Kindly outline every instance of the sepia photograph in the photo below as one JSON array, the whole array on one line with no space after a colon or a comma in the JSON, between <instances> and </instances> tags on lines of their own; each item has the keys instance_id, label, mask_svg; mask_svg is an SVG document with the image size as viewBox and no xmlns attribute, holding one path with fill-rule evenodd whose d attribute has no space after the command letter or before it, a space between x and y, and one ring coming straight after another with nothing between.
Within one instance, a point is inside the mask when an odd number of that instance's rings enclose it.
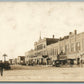
<instances>
[{"instance_id":1,"label":"sepia photograph","mask_svg":"<svg viewBox=\"0 0 84 84\"><path fill-rule=\"evenodd\" d=\"M0 82L10 81L18 82L16 81L27 82L84 82L84 2L68 2L64 1L66 2L0 2Z\"/></svg>"}]
</instances>

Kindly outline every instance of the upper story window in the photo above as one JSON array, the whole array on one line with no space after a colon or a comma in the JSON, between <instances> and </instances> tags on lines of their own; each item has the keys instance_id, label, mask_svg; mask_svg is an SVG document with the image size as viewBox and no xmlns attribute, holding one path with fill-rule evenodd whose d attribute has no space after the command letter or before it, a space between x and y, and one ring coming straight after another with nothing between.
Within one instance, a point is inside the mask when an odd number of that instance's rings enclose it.
<instances>
[{"instance_id":1,"label":"upper story window","mask_svg":"<svg viewBox=\"0 0 84 84\"><path fill-rule=\"evenodd\" d=\"M77 42L76 45L76 51L79 51L80 49L80 42Z\"/></svg>"},{"instance_id":2,"label":"upper story window","mask_svg":"<svg viewBox=\"0 0 84 84\"><path fill-rule=\"evenodd\" d=\"M39 50L43 48L43 45L41 44L37 46L37 50Z\"/></svg>"},{"instance_id":3,"label":"upper story window","mask_svg":"<svg viewBox=\"0 0 84 84\"><path fill-rule=\"evenodd\" d=\"M47 47L43 44L39 44L41 45L37 45L35 49L35 50L39 50L44 48Z\"/></svg>"},{"instance_id":4,"label":"upper story window","mask_svg":"<svg viewBox=\"0 0 84 84\"><path fill-rule=\"evenodd\" d=\"M53 55L53 49L50 49L50 55Z\"/></svg>"},{"instance_id":5,"label":"upper story window","mask_svg":"<svg viewBox=\"0 0 84 84\"><path fill-rule=\"evenodd\" d=\"M74 43L72 43L71 46L71 52L74 52L75 50Z\"/></svg>"},{"instance_id":6,"label":"upper story window","mask_svg":"<svg viewBox=\"0 0 84 84\"><path fill-rule=\"evenodd\" d=\"M54 47L54 55L56 55L56 49Z\"/></svg>"},{"instance_id":7,"label":"upper story window","mask_svg":"<svg viewBox=\"0 0 84 84\"><path fill-rule=\"evenodd\" d=\"M60 51L63 51L63 46L61 46L60 49Z\"/></svg>"},{"instance_id":8,"label":"upper story window","mask_svg":"<svg viewBox=\"0 0 84 84\"><path fill-rule=\"evenodd\" d=\"M69 52L69 45L67 45L69 44L65 45L65 51L66 53ZM72 52L74 48L73 45L72 43L72 45Z\"/></svg>"}]
</instances>

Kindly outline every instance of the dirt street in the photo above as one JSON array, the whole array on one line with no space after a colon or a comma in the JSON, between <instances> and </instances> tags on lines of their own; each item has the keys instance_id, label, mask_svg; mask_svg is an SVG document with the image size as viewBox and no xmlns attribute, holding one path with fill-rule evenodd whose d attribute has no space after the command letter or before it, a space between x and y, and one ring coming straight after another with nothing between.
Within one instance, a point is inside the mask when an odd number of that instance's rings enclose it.
<instances>
[{"instance_id":1,"label":"dirt street","mask_svg":"<svg viewBox=\"0 0 84 84\"><path fill-rule=\"evenodd\" d=\"M14 69L12 70L4 71L4 74L2 78L0 75L0 81L84 81L84 67L78 67L64 68L57 67L45 66L26 66L28 67L24 66L20 66L20 70L19 68L17 69L12 68Z\"/></svg>"}]
</instances>

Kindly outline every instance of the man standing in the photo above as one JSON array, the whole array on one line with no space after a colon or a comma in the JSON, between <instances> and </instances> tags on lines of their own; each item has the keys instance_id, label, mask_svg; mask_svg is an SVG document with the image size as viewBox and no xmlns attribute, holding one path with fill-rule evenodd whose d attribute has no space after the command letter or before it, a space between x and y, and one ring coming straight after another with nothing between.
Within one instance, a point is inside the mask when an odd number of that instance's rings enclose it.
<instances>
[{"instance_id":1,"label":"man standing","mask_svg":"<svg viewBox=\"0 0 84 84\"><path fill-rule=\"evenodd\" d=\"M2 77L3 75L3 63L1 63L0 66L0 71Z\"/></svg>"},{"instance_id":2,"label":"man standing","mask_svg":"<svg viewBox=\"0 0 84 84\"><path fill-rule=\"evenodd\" d=\"M3 67L1 67L1 76L3 76Z\"/></svg>"}]
</instances>

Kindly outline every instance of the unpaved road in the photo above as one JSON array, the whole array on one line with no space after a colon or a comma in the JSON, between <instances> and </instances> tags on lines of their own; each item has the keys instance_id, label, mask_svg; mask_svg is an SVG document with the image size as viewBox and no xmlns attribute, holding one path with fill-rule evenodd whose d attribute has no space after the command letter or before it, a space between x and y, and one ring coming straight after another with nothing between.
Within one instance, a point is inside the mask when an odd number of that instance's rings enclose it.
<instances>
[{"instance_id":1,"label":"unpaved road","mask_svg":"<svg viewBox=\"0 0 84 84\"><path fill-rule=\"evenodd\" d=\"M55 67L41 66L30 66L32 67L28 66L26 66L28 67L24 69L23 67L20 71L20 69L16 69L12 70L4 71L4 74L2 78L0 75L0 81L84 81L84 67L79 67L75 68L77 67L65 68Z\"/></svg>"}]
</instances>

